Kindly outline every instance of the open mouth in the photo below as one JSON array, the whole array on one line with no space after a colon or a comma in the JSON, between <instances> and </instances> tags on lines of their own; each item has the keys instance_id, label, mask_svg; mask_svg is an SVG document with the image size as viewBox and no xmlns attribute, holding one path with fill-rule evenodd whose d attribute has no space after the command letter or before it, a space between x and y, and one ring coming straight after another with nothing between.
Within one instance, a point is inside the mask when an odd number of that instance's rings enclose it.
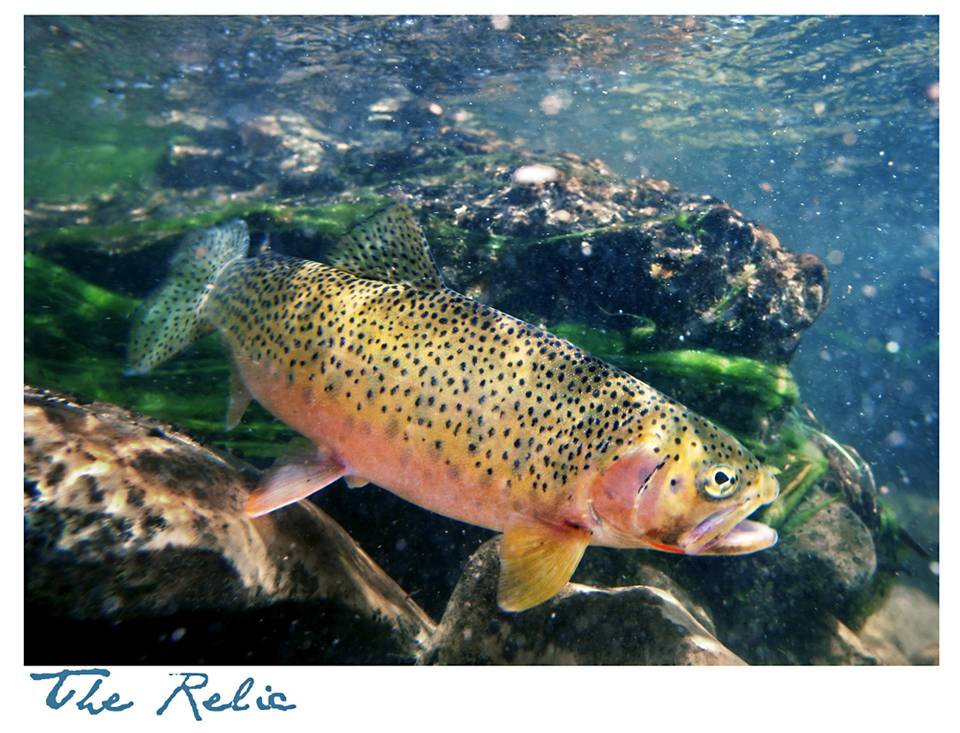
<instances>
[{"instance_id":1,"label":"open mouth","mask_svg":"<svg viewBox=\"0 0 960 733\"><path fill-rule=\"evenodd\" d=\"M764 524L746 519L763 501L759 500L726 508L715 513L681 536L678 543L685 554L718 555L746 554L768 548L777 542L778 536L777 531Z\"/></svg>"}]
</instances>

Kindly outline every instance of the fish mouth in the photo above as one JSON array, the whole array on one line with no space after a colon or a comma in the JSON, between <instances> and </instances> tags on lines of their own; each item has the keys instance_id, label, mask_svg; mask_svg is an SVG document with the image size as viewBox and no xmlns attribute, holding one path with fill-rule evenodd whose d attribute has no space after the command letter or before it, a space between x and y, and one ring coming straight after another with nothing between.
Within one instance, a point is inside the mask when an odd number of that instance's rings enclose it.
<instances>
[{"instance_id":1,"label":"fish mouth","mask_svg":"<svg viewBox=\"0 0 960 733\"><path fill-rule=\"evenodd\" d=\"M723 509L714 513L679 538L678 545L684 554L709 555L731 555L753 553L773 546L778 541L778 533L772 528L764 524L746 519L757 508L765 503L760 496L755 500Z\"/></svg>"}]
</instances>

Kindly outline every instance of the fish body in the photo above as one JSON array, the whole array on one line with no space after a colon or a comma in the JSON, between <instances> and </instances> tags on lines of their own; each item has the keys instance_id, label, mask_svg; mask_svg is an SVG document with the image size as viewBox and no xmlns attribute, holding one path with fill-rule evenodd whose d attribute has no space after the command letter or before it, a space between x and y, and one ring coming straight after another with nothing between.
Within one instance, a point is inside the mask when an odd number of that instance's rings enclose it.
<instances>
[{"instance_id":1,"label":"fish body","mask_svg":"<svg viewBox=\"0 0 960 733\"><path fill-rule=\"evenodd\" d=\"M440 514L504 533L499 604L507 610L524 610L554 595L568 581L586 546L644 547L689 554L742 554L773 545L776 532L745 517L778 495L777 479L731 436L640 380L593 357L567 341L444 286L410 209L396 205L344 240L330 265L276 255L245 257L246 227L240 222L198 233L183 245L166 284L147 300L135 323L130 350L131 370L145 371L208 330L220 331L234 362L229 422L236 422L251 398L317 446L316 454L279 464L247 504L250 514L261 514L302 498L343 475L352 484L373 483Z\"/></svg>"}]
</instances>

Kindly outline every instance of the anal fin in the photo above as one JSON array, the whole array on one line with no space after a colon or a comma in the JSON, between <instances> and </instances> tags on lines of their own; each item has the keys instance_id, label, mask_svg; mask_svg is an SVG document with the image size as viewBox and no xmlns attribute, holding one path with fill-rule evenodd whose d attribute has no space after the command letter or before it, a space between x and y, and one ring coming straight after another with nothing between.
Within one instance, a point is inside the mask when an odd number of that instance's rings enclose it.
<instances>
[{"instance_id":1,"label":"anal fin","mask_svg":"<svg viewBox=\"0 0 960 733\"><path fill-rule=\"evenodd\" d=\"M263 515L287 505L301 500L328 485L345 474L345 468L338 460L319 450L312 454L285 459L279 462L265 474L259 487L248 497L245 508L247 514L254 517Z\"/></svg>"},{"instance_id":2,"label":"anal fin","mask_svg":"<svg viewBox=\"0 0 960 733\"><path fill-rule=\"evenodd\" d=\"M532 521L512 526L506 530L501 541L501 567L498 590L498 604L504 611L523 611L544 602L558 593L569 580L578 565L591 537L589 530L572 527L562 527Z\"/></svg>"},{"instance_id":3,"label":"anal fin","mask_svg":"<svg viewBox=\"0 0 960 733\"><path fill-rule=\"evenodd\" d=\"M228 406L225 421L227 431L231 430L238 425L252 400L252 396L242 380L235 364L231 364L229 383L229 391Z\"/></svg>"}]
</instances>

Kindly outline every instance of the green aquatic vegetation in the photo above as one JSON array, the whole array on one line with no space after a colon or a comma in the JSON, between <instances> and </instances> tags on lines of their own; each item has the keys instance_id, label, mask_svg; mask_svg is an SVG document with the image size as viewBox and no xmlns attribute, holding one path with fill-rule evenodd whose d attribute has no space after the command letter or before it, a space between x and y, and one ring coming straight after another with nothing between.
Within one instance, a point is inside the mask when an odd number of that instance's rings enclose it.
<instances>
[{"instance_id":1,"label":"green aquatic vegetation","mask_svg":"<svg viewBox=\"0 0 960 733\"><path fill-rule=\"evenodd\" d=\"M102 226L88 225L57 228L37 233L29 238L28 245L35 246L82 244L105 242L149 242L164 238L181 236L194 229L212 226L237 217L255 223L257 227L269 232L280 232L296 230L307 231L314 235L335 238L343 235L357 223L389 203L389 199L372 194L364 194L355 197L353 201L313 207L271 202L232 202L176 218L124 221Z\"/></svg>"},{"instance_id":2,"label":"green aquatic vegetation","mask_svg":"<svg viewBox=\"0 0 960 733\"><path fill-rule=\"evenodd\" d=\"M669 219L679 229L684 232L693 234L698 239L710 235L701 225L709 213L711 209L695 212L680 209Z\"/></svg>"},{"instance_id":3,"label":"green aquatic vegetation","mask_svg":"<svg viewBox=\"0 0 960 733\"><path fill-rule=\"evenodd\" d=\"M633 350L616 363L696 410L704 413L737 433L752 434L771 413L788 408L799 400L799 389L787 367L745 357L722 354L707 350L679 350L643 353Z\"/></svg>"},{"instance_id":4,"label":"green aquatic vegetation","mask_svg":"<svg viewBox=\"0 0 960 733\"><path fill-rule=\"evenodd\" d=\"M807 500L813 488L819 484L830 468L829 460L817 441L823 434L803 421L797 411L789 411L772 442L768 443L746 440L747 446L756 453L763 456L766 464L776 470L781 488L779 498L759 512L759 519L786 535L800 528L823 509L842 497L835 496L811 506Z\"/></svg>"},{"instance_id":5,"label":"green aquatic vegetation","mask_svg":"<svg viewBox=\"0 0 960 733\"><path fill-rule=\"evenodd\" d=\"M783 535L788 535L803 526L822 510L834 503L840 500L840 496L833 496L805 510L795 510L784 520L776 526L772 525L776 529Z\"/></svg>"},{"instance_id":6,"label":"green aquatic vegetation","mask_svg":"<svg viewBox=\"0 0 960 733\"><path fill-rule=\"evenodd\" d=\"M623 331L628 349L633 350L642 350L646 348L648 340L655 336L657 331L657 325L655 321L648 317L619 310L615 312L608 311L602 307L598 309L609 317L624 319L629 324Z\"/></svg>"},{"instance_id":7,"label":"green aquatic vegetation","mask_svg":"<svg viewBox=\"0 0 960 733\"><path fill-rule=\"evenodd\" d=\"M756 266L751 263L746 265L742 271L731 281L730 286L714 304L702 314L703 319L708 322L714 322L721 318L728 306L746 290L751 280L756 275Z\"/></svg>"},{"instance_id":8,"label":"green aquatic vegetation","mask_svg":"<svg viewBox=\"0 0 960 733\"><path fill-rule=\"evenodd\" d=\"M149 241L164 237L183 234L192 229L211 226L230 218L249 216L260 212L267 207L263 204L252 205L242 202L234 202L210 211L204 211L174 219L149 219L130 221L122 221L106 225L80 225L59 227L38 232L28 238L27 244L34 247L39 246L81 244L105 241Z\"/></svg>"},{"instance_id":9,"label":"green aquatic vegetation","mask_svg":"<svg viewBox=\"0 0 960 733\"><path fill-rule=\"evenodd\" d=\"M125 348L130 317L140 301L89 284L75 274L36 255L29 254L24 257L25 299L25 341L24 382L71 393L81 398L116 403L143 414L174 423L193 434L245 457L277 456L293 433L262 409L253 405L239 427L228 433L224 426L229 368L226 356L215 337L205 338L179 358L145 376L123 376Z\"/></svg>"},{"instance_id":10,"label":"green aquatic vegetation","mask_svg":"<svg viewBox=\"0 0 960 733\"><path fill-rule=\"evenodd\" d=\"M575 344L589 353L600 356L611 361L626 355L627 351L626 340L623 333L617 330L595 328L574 322L560 322L551 326L549 330L556 335Z\"/></svg>"},{"instance_id":11,"label":"green aquatic vegetation","mask_svg":"<svg viewBox=\"0 0 960 733\"><path fill-rule=\"evenodd\" d=\"M24 140L24 198L41 198L48 201L63 201L124 188L138 188L154 172L165 154L168 131L145 124L142 118L117 112L106 105L99 108L92 108L80 89L70 86L52 95L31 97L24 100L24 121L30 132ZM87 70L71 69L71 78L85 74Z\"/></svg>"},{"instance_id":12,"label":"green aquatic vegetation","mask_svg":"<svg viewBox=\"0 0 960 733\"><path fill-rule=\"evenodd\" d=\"M365 193L353 197L351 201L316 207L279 204L268 204L257 212L262 218L261 226L268 231L308 230L313 234L336 238L344 235L360 222L390 203L391 199L373 194Z\"/></svg>"},{"instance_id":13,"label":"green aquatic vegetation","mask_svg":"<svg viewBox=\"0 0 960 733\"><path fill-rule=\"evenodd\" d=\"M44 198L48 200L65 200L82 193L106 192L122 185L136 185L143 177L151 174L162 159L164 150L158 147L122 145L103 142L59 147L48 151L28 163L29 172L24 178L24 193L29 198ZM69 171L70 175L64 175L64 171Z\"/></svg>"},{"instance_id":14,"label":"green aquatic vegetation","mask_svg":"<svg viewBox=\"0 0 960 733\"><path fill-rule=\"evenodd\" d=\"M761 521L778 530L780 534L786 536L803 526L821 510L830 504L838 500L839 496L833 496L818 504L809 507L807 500L811 492L826 472L826 466L808 464L797 467L795 471L778 476L781 483L781 494L777 500L760 511L758 516Z\"/></svg>"},{"instance_id":15,"label":"green aquatic vegetation","mask_svg":"<svg viewBox=\"0 0 960 733\"><path fill-rule=\"evenodd\" d=\"M619 235L628 232L637 231L641 231L641 225L637 223L626 222L606 225L590 229L582 229L572 232L552 236L530 243L533 244L541 242L545 244L554 244L574 240L578 241L587 240L606 235Z\"/></svg>"},{"instance_id":16,"label":"green aquatic vegetation","mask_svg":"<svg viewBox=\"0 0 960 733\"><path fill-rule=\"evenodd\" d=\"M676 227L682 231L687 232L695 232L698 228L704 216L704 213L694 214L680 208L673 217L672 220Z\"/></svg>"},{"instance_id":17,"label":"green aquatic vegetation","mask_svg":"<svg viewBox=\"0 0 960 733\"><path fill-rule=\"evenodd\" d=\"M636 316L635 318L637 325L632 326L627 333L628 344L632 347L636 347L641 343L655 336L657 329L656 324L652 319Z\"/></svg>"}]
</instances>

